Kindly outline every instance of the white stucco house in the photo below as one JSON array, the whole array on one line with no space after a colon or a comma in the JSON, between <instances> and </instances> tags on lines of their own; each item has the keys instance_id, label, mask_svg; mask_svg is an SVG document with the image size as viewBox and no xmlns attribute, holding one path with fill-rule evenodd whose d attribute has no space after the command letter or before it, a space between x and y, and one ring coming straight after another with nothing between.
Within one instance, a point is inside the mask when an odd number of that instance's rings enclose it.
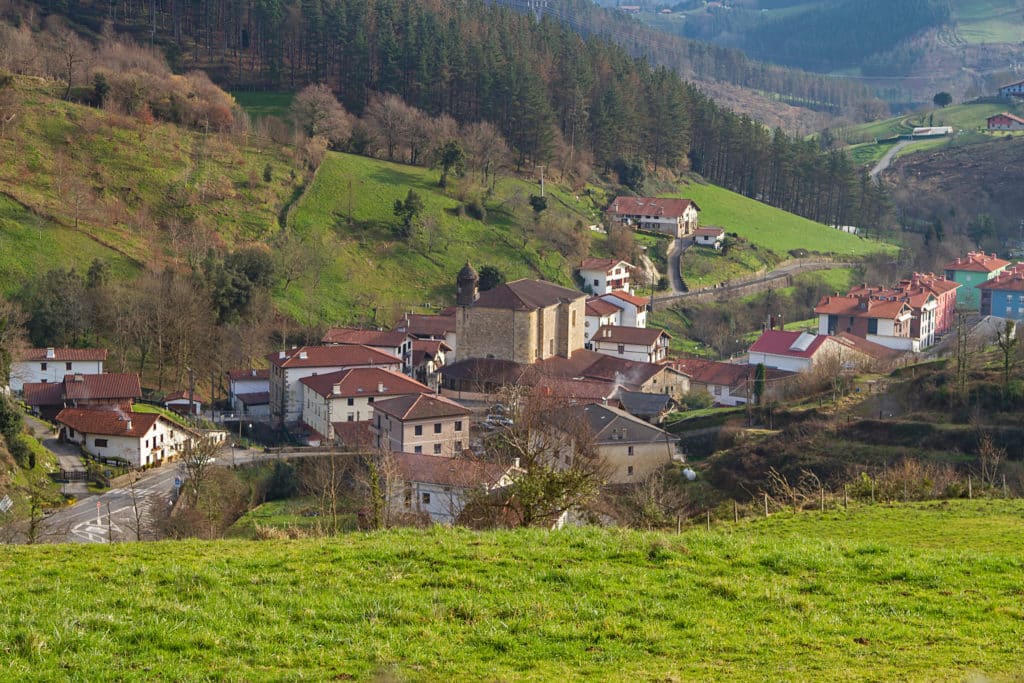
<instances>
[{"instance_id":1,"label":"white stucco house","mask_svg":"<svg viewBox=\"0 0 1024 683\"><path fill-rule=\"evenodd\" d=\"M632 264L620 259L587 258L583 260L578 270L579 275L582 281L584 290L596 295L606 294L615 291L631 292L630 274L634 268Z\"/></svg>"},{"instance_id":2,"label":"white stucco house","mask_svg":"<svg viewBox=\"0 0 1024 683\"><path fill-rule=\"evenodd\" d=\"M705 227L694 230L694 243L699 246L711 247L716 250L721 249L725 236L725 230L718 227Z\"/></svg>"},{"instance_id":3,"label":"white stucco house","mask_svg":"<svg viewBox=\"0 0 1024 683\"><path fill-rule=\"evenodd\" d=\"M598 329L591 340L592 349L599 353L629 360L650 363L659 363L666 358L671 338L669 334L663 330L611 325L605 325Z\"/></svg>"},{"instance_id":4,"label":"white stucco house","mask_svg":"<svg viewBox=\"0 0 1024 683\"><path fill-rule=\"evenodd\" d=\"M389 512L393 515L428 515L432 522L443 524L454 524L464 508L470 491L474 489L487 492L503 488L511 484L517 469L470 458L439 457L432 455L409 453L392 453L395 475L388 487L388 498Z\"/></svg>"},{"instance_id":5,"label":"white stucco house","mask_svg":"<svg viewBox=\"0 0 1024 683\"><path fill-rule=\"evenodd\" d=\"M597 297L590 297L585 304L584 333L584 340L586 348L590 348L590 341L599 328L606 325L620 325L622 309L615 305Z\"/></svg>"},{"instance_id":6,"label":"white stucco house","mask_svg":"<svg viewBox=\"0 0 1024 683\"><path fill-rule=\"evenodd\" d=\"M78 349L49 347L43 348L29 349L18 355L12 360L9 386L12 391L21 392L25 383L61 382L67 374L88 375L103 374L103 366L108 354L107 349Z\"/></svg>"},{"instance_id":7,"label":"white stucco house","mask_svg":"<svg viewBox=\"0 0 1024 683\"><path fill-rule=\"evenodd\" d=\"M647 307L649 303L649 299L620 291L616 291L600 296L600 299L616 306L621 310L619 325L631 327L645 328L647 321Z\"/></svg>"},{"instance_id":8,"label":"white stucco house","mask_svg":"<svg viewBox=\"0 0 1024 683\"><path fill-rule=\"evenodd\" d=\"M73 408L66 408L58 414L56 419L62 440L78 444L88 453L98 459L114 459L123 461L135 468L154 466L176 459L200 434L159 414Z\"/></svg>"},{"instance_id":9,"label":"white stucco house","mask_svg":"<svg viewBox=\"0 0 1024 683\"><path fill-rule=\"evenodd\" d=\"M380 368L353 368L345 370L302 378L303 404L302 421L329 442L336 438L333 423L369 421L373 415L375 402L410 394L433 393L432 389L402 374Z\"/></svg>"},{"instance_id":10,"label":"white stucco house","mask_svg":"<svg viewBox=\"0 0 1024 683\"><path fill-rule=\"evenodd\" d=\"M639 230L664 234L677 238L691 234L698 226L699 207L692 200L686 199L619 196L615 198L606 213L609 220L627 225Z\"/></svg>"},{"instance_id":11,"label":"white stucco house","mask_svg":"<svg viewBox=\"0 0 1024 683\"><path fill-rule=\"evenodd\" d=\"M295 425L302 419L303 397L301 379L343 370L362 367L374 367L400 373L403 366L402 360L394 355L363 345L346 345L306 346L269 354L267 358L270 364L269 399L271 422L275 425Z\"/></svg>"}]
</instances>

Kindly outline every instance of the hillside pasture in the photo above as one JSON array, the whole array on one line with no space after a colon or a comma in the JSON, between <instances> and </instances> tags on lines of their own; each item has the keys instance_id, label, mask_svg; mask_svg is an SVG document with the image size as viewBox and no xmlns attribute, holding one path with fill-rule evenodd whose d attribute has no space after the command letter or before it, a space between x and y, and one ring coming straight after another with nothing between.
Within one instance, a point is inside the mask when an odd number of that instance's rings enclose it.
<instances>
[{"instance_id":1,"label":"hillside pasture","mask_svg":"<svg viewBox=\"0 0 1024 683\"><path fill-rule=\"evenodd\" d=\"M1024 663L1020 586L1024 583L1024 506L1020 501L962 500L933 504L862 507L818 513L779 513L768 519L671 534L595 528L478 533L440 528L351 534L332 539L10 547L0 559L0 643L7 678L64 679L70 670L83 680L142 678L149 680L480 680L923 680L1012 679Z\"/></svg>"},{"instance_id":2,"label":"hillside pasture","mask_svg":"<svg viewBox=\"0 0 1024 683\"><path fill-rule=\"evenodd\" d=\"M840 232L817 222L779 210L757 201L713 185L691 182L682 187L678 196L692 199L701 207L700 224L707 226L717 226L736 233L761 249L771 250L781 259L786 258L790 250L803 249L813 252L853 258L876 252L888 252L894 250L893 246Z\"/></svg>"}]
</instances>

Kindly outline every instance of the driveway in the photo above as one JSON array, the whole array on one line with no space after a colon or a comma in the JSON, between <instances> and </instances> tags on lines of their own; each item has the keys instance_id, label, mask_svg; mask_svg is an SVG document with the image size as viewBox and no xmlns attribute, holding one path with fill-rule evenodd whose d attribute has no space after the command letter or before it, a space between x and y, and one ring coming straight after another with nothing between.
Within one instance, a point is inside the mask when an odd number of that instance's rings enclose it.
<instances>
[{"instance_id":1,"label":"driveway","mask_svg":"<svg viewBox=\"0 0 1024 683\"><path fill-rule=\"evenodd\" d=\"M676 238L673 242L667 253L670 284L673 293L683 293L687 291L685 286L681 277L681 259L686 250L693 244L693 239Z\"/></svg>"},{"instance_id":2,"label":"driveway","mask_svg":"<svg viewBox=\"0 0 1024 683\"><path fill-rule=\"evenodd\" d=\"M870 177L874 178L889 167L894 157L900 150L914 142L913 140L901 140L893 145L879 161L870 172Z\"/></svg>"}]
</instances>

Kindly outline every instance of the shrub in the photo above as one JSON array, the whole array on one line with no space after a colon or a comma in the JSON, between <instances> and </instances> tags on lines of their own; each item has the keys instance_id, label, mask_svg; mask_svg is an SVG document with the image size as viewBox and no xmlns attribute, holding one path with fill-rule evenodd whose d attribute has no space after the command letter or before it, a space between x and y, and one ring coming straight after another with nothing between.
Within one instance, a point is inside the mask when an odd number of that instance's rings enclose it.
<instances>
[{"instance_id":1,"label":"shrub","mask_svg":"<svg viewBox=\"0 0 1024 683\"><path fill-rule=\"evenodd\" d=\"M487 212L483 202L478 198L472 198L465 206L466 213L471 217L482 222L486 220Z\"/></svg>"}]
</instances>

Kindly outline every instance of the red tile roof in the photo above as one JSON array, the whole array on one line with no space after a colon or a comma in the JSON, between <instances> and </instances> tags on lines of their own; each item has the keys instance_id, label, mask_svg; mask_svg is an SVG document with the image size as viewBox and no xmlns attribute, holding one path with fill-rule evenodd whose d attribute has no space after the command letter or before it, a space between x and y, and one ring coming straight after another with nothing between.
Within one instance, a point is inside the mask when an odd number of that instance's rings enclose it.
<instances>
[{"instance_id":1,"label":"red tile roof","mask_svg":"<svg viewBox=\"0 0 1024 683\"><path fill-rule=\"evenodd\" d=\"M614 325L603 325L596 332L592 338L592 342L597 343L626 344L650 347L655 345L660 338L671 339L670 335L663 330L654 328L642 328Z\"/></svg>"},{"instance_id":2,"label":"red tile roof","mask_svg":"<svg viewBox=\"0 0 1024 683\"><path fill-rule=\"evenodd\" d=\"M938 298L931 290L922 286L914 286L908 281L904 281L894 288L878 287L871 287L864 284L851 288L846 295L854 297L865 296L876 301L905 301L913 308L919 311L931 298Z\"/></svg>"},{"instance_id":3,"label":"red tile roof","mask_svg":"<svg viewBox=\"0 0 1024 683\"><path fill-rule=\"evenodd\" d=\"M361 421L331 422L336 439L340 441L347 446L357 448L371 446L375 440L375 435L372 428L372 420L363 420Z\"/></svg>"},{"instance_id":4,"label":"red tile roof","mask_svg":"<svg viewBox=\"0 0 1024 683\"><path fill-rule=\"evenodd\" d=\"M606 401L614 399L618 391L618 386L614 381L582 379L577 378L567 379L546 377L537 381L534 386L538 393L543 396L549 396L580 401Z\"/></svg>"},{"instance_id":5,"label":"red tile roof","mask_svg":"<svg viewBox=\"0 0 1024 683\"><path fill-rule=\"evenodd\" d=\"M750 348L750 352L761 353L791 357L812 358L827 338L827 335L813 335L794 331L766 330ZM809 342L801 351L803 344L795 346L803 334L813 338L809 340L805 337L800 342Z\"/></svg>"},{"instance_id":6,"label":"red tile roof","mask_svg":"<svg viewBox=\"0 0 1024 683\"><path fill-rule=\"evenodd\" d=\"M1019 124L1024 124L1024 119L1011 113L1007 112L997 114L987 118L988 123L994 119L1005 118Z\"/></svg>"},{"instance_id":7,"label":"red tile roof","mask_svg":"<svg viewBox=\"0 0 1024 683\"><path fill-rule=\"evenodd\" d=\"M720 236L724 236L725 230L719 227L705 227L694 230L694 235L699 236L715 237Z\"/></svg>"},{"instance_id":8,"label":"red tile roof","mask_svg":"<svg viewBox=\"0 0 1024 683\"><path fill-rule=\"evenodd\" d=\"M306 346L270 354L265 357L276 366L285 368L304 367L346 367L380 365L400 365L402 361L393 355L365 345L345 345L328 346Z\"/></svg>"},{"instance_id":9,"label":"red tile roof","mask_svg":"<svg viewBox=\"0 0 1024 683\"><path fill-rule=\"evenodd\" d=\"M688 207L692 206L698 211L700 210L696 203L688 199L666 198L632 197L618 196L610 205L608 212L619 215L647 215L674 218L682 216Z\"/></svg>"},{"instance_id":10,"label":"red tile roof","mask_svg":"<svg viewBox=\"0 0 1024 683\"><path fill-rule=\"evenodd\" d=\"M752 371L750 365L741 365L701 359L685 358L674 361L675 368L690 377L693 381L703 384L733 387L742 385Z\"/></svg>"},{"instance_id":11,"label":"red tile roof","mask_svg":"<svg viewBox=\"0 0 1024 683\"><path fill-rule=\"evenodd\" d=\"M22 361L48 361L57 362L80 361L106 361L108 353L106 349L52 348L53 357L46 357L52 349L44 348L35 348L22 351L15 360Z\"/></svg>"},{"instance_id":12,"label":"red tile roof","mask_svg":"<svg viewBox=\"0 0 1024 683\"><path fill-rule=\"evenodd\" d=\"M454 458L421 454L396 452L392 454L400 478L404 481L436 484L456 488L467 488L485 485L494 486L510 468L494 463L481 461L474 458Z\"/></svg>"},{"instance_id":13,"label":"red tile roof","mask_svg":"<svg viewBox=\"0 0 1024 683\"><path fill-rule=\"evenodd\" d=\"M395 331L408 333L416 337L444 337L448 334L456 332L456 321L454 313L447 315L434 315L408 314L396 324Z\"/></svg>"},{"instance_id":14,"label":"red tile roof","mask_svg":"<svg viewBox=\"0 0 1024 683\"><path fill-rule=\"evenodd\" d=\"M913 285L924 287L928 289L938 296L956 289L962 286L962 284L945 278L944 276L937 276L932 273L924 274L915 272L912 276L910 282Z\"/></svg>"},{"instance_id":15,"label":"red tile roof","mask_svg":"<svg viewBox=\"0 0 1024 683\"><path fill-rule=\"evenodd\" d=\"M505 309L525 311L535 310L575 300L586 296L584 293L548 282L536 280L522 279L500 285L481 293L478 299L471 305L475 307Z\"/></svg>"},{"instance_id":16,"label":"red tile roof","mask_svg":"<svg viewBox=\"0 0 1024 683\"><path fill-rule=\"evenodd\" d=\"M299 381L322 397L329 398L395 396L420 393L434 393L430 388L404 375L381 368L353 368L344 370L302 378Z\"/></svg>"},{"instance_id":17,"label":"red tile roof","mask_svg":"<svg viewBox=\"0 0 1024 683\"><path fill-rule=\"evenodd\" d=\"M585 313L587 316L600 317L611 315L620 312L620 308L609 302L597 297L592 297L587 300L585 307Z\"/></svg>"},{"instance_id":18,"label":"red tile roof","mask_svg":"<svg viewBox=\"0 0 1024 683\"><path fill-rule=\"evenodd\" d=\"M51 382L53 383L42 382L44 383L25 383L23 386L23 398L28 405L35 406L58 406L63 404L63 387L61 383Z\"/></svg>"},{"instance_id":19,"label":"red tile roof","mask_svg":"<svg viewBox=\"0 0 1024 683\"><path fill-rule=\"evenodd\" d=\"M900 352L844 331L832 336L831 340L861 353L877 359L885 359L894 357L901 354Z\"/></svg>"},{"instance_id":20,"label":"red tile roof","mask_svg":"<svg viewBox=\"0 0 1024 683\"><path fill-rule=\"evenodd\" d=\"M871 299L863 296L824 296L814 310L815 314L839 315L855 317L884 319L893 320L903 315L910 315L911 307L906 301L892 301Z\"/></svg>"},{"instance_id":21,"label":"red tile roof","mask_svg":"<svg viewBox=\"0 0 1024 683\"><path fill-rule=\"evenodd\" d=\"M138 373L106 373L104 374L66 374L62 383L65 399L72 400L107 399L140 399L142 394Z\"/></svg>"},{"instance_id":22,"label":"red tile roof","mask_svg":"<svg viewBox=\"0 0 1024 683\"><path fill-rule=\"evenodd\" d=\"M93 409L65 408L55 417L56 421L84 434L92 434L141 438L148 432L161 416L154 413L140 413Z\"/></svg>"},{"instance_id":23,"label":"red tile roof","mask_svg":"<svg viewBox=\"0 0 1024 683\"><path fill-rule=\"evenodd\" d=\"M582 261L579 270L610 272L615 267L621 264L628 269L634 269L633 265L623 260L619 259L587 258Z\"/></svg>"},{"instance_id":24,"label":"red tile roof","mask_svg":"<svg viewBox=\"0 0 1024 683\"><path fill-rule=\"evenodd\" d=\"M1009 265L1010 262L997 258L995 254L989 255L982 252L969 252L966 257L959 257L954 261L946 264L945 270L956 271L965 271L989 273L999 270Z\"/></svg>"},{"instance_id":25,"label":"red tile roof","mask_svg":"<svg viewBox=\"0 0 1024 683\"><path fill-rule=\"evenodd\" d=\"M436 395L418 394L398 397L375 402L375 409L402 420L410 420L427 419L443 417L453 417L470 414L470 410L458 403L442 396Z\"/></svg>"},{"instance_id":26,"label":"red tile roof","mask_svg":"<svg viewBox=\"0 0 1024 683\"><path fill-rule=\"evenodd\" d=\"M613 297L625 302L629 303L640 309L646 309L646 307L650 302L649 298L636 296L620 290L618 291L610 292L601 296L601 299L607 301L609 297Z\"/></svg>"},{"instance_id":27,"label":"red tile roof","mask_svg":"<svg viewBox=\"0 0 1024 683\"><path fill-rule=\"evenodd\" d=\"M407 333L394 331L331 327L324 335L321 341L325 344L362 344L373 347L399 347L406 341Z\"/></svg>"},{"instance_id":28,"label":"red tile roof","mask_svg":"<svg viewBox=\"0 0 1024 683\"><path fill-rule=\"evenodd\" d=\"M985 290L1008 291L1020 292L1024 291L1024 263L1018 263L1005 270L994 278L978 285L977 288Z\"/></svg>"},{"instance_id":29,"label":"red tile roof","mask_svg":"<svg viewBox=\"0 0 1024 683\"><path fill-rule=\"evenodd\" d=\"M268 369L251 369L247 370L243 369L238 369L234 370L229 370L227 374L230 380L236 381L255 380L269 380L270 373Z\"/></svg>"}]
</instances>

